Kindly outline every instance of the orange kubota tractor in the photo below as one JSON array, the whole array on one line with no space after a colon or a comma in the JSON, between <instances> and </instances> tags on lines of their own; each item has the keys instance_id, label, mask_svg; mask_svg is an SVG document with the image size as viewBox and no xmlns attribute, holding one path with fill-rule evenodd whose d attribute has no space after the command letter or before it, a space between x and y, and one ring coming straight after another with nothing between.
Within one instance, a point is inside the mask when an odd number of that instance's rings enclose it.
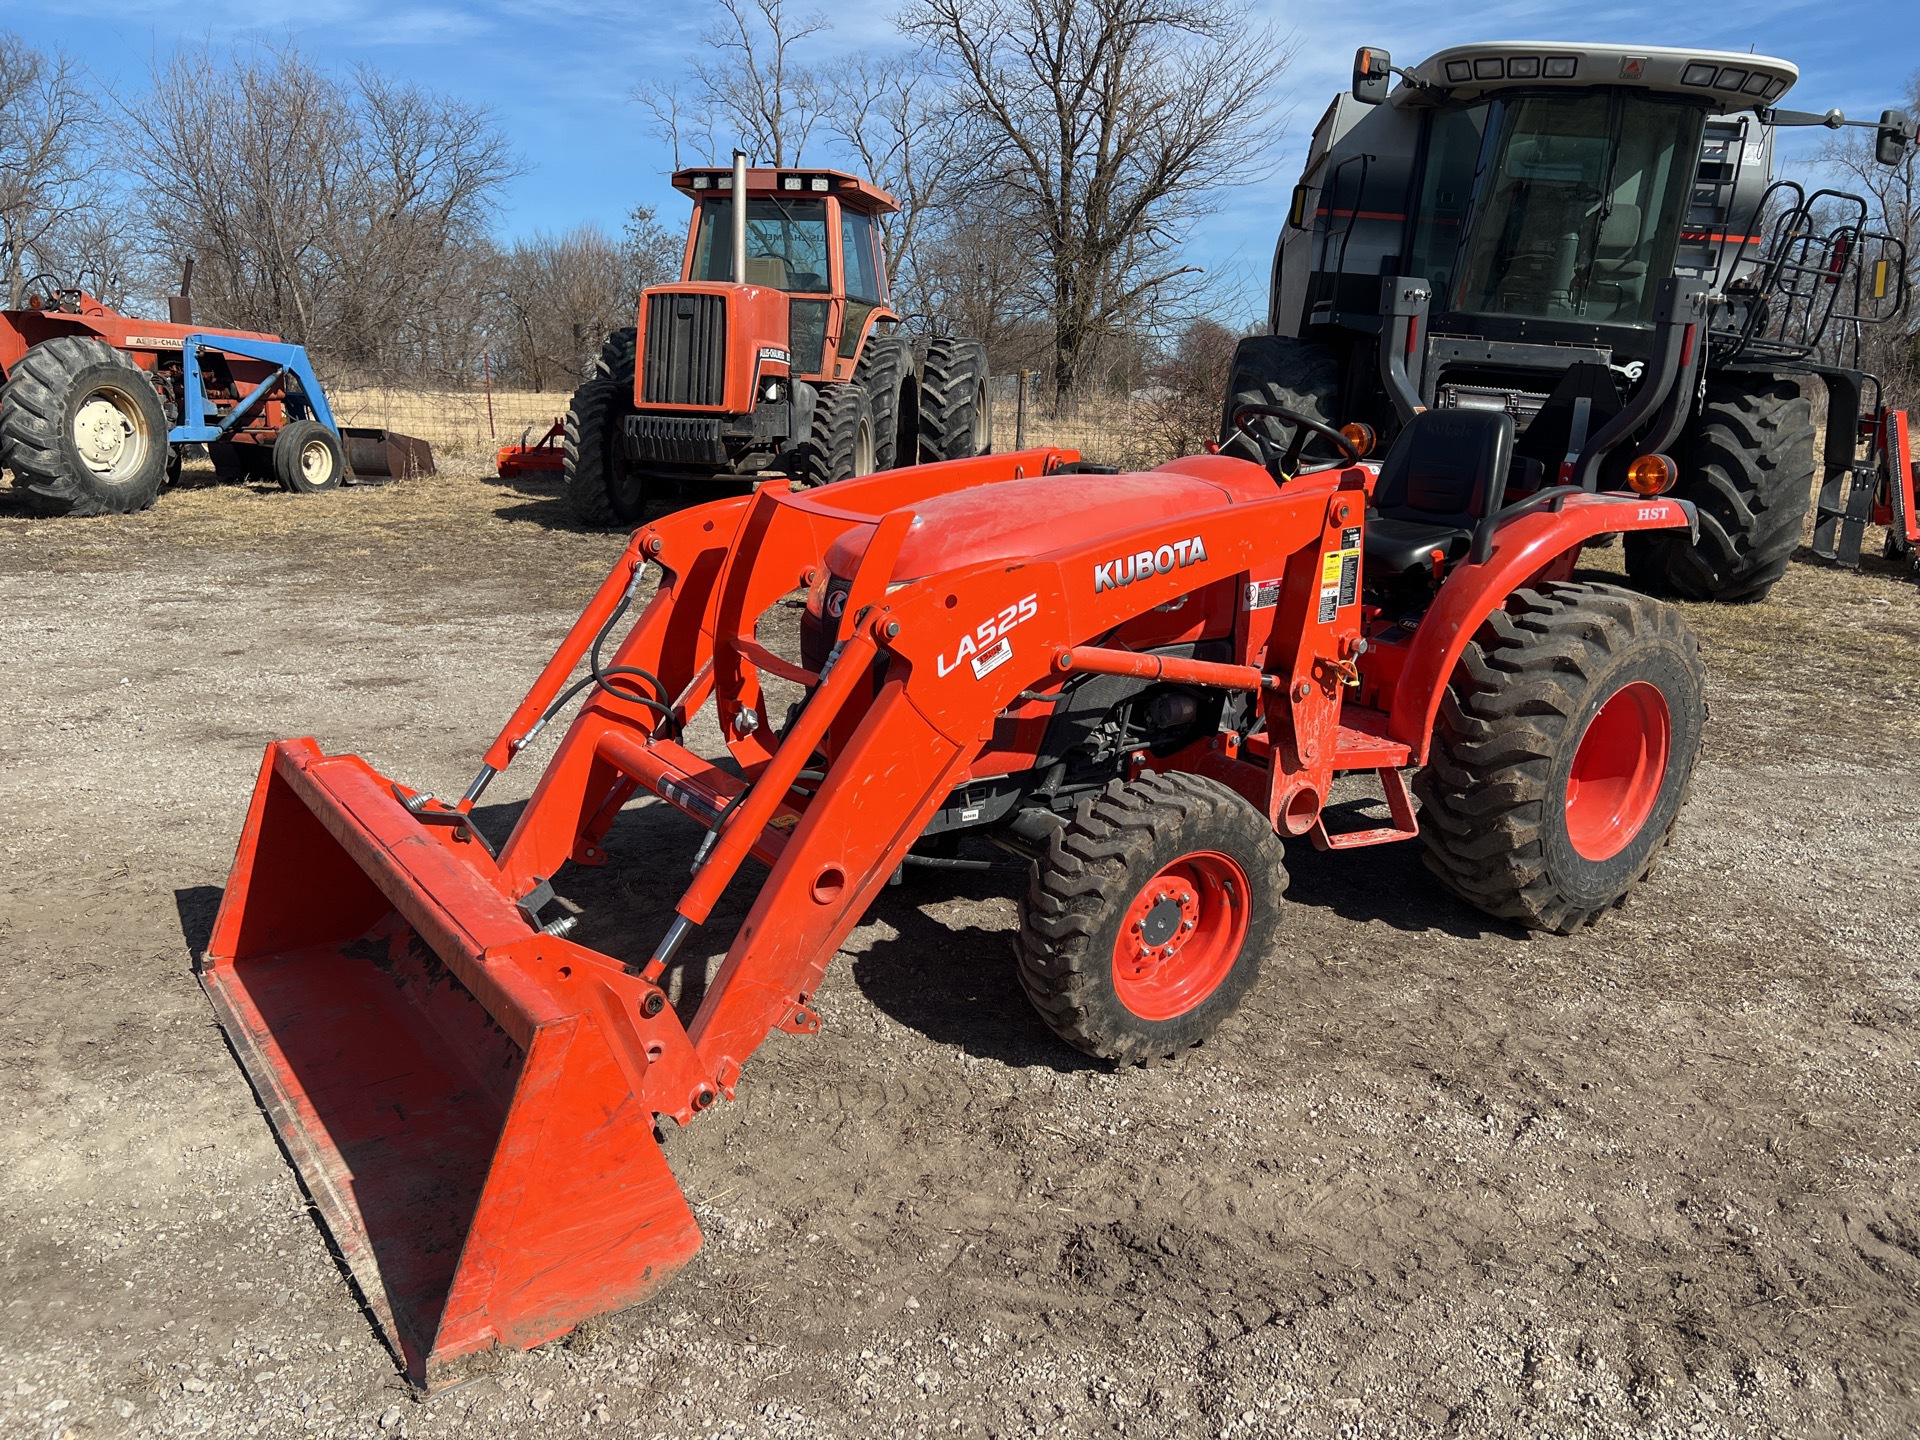
<instances>
[{"instance_id":1,"label":"orange kubota tractor","mask_svg":"<svg viewBox=\"0 0 1920 1440\"><path fill-rule=\"evenodd\" d=\"M808 487L916 463L972 457L991 448L987 355L978 340L940 337L913 344L892 307L879 221L900 208L893 197L862 179L833 170L749 168L737 151L733 169L688 169L674 175L673 184L695 201L679 282L643 292L638 325L609 335L593 372L572 398L565 429L565 484L575 514L595 526L636 523L671 486L782 475Z\"/></svg>"},{"instance_id":2,"label":"orange kubota tractor","mask_svg":"<svg viewBox=\"0 0 1920 1440\"><path fill-rule=\"evenodd\" d=\"M1693 508L1662 493L1678 472L1664 456L1641 457L1620 493L1544 483L1514 459L1514 421L1502 411L1429 411L1411 418L1379 465L1363 461L1372 436L1277 406L1244 405L1233 420L1265 462L1210 454L1120 475L1053 448L921 466L813 490L778 480L641 526L456 801L447 803L304 738L268 748L201 983L364 1295L412 1377L431 1385L494 1345L528 1347L648 1294L695 1254L701 1235L655 1137L729 1099L770 1030L817 1031L816 993L837 949L902 865L972 834L1026 859L1017 971L1042 1020L1066 1043L1115 1062L1157 1061L1204 1040L1273 966L1286 967L1284 837L1342 851L1418 837L1439 880L1472 904L1530 927L1567 932L1615 907L1648 872L1682 809L1705 721L1702 666L1686 622L1662 601L1574 576L1583 545L1605 536L1689 529ZM690 883L670 915L606 953L568 940L568 867L665 864L659 853L617 856L621 807L645 792L703 826ZM472 808L492 778L576 699L580 707L509 836L484 835ZM759 891L692 1015L668 995L681 948L731 885ZM1328 800L1341 777L1378 784L1387 814L1362 821ZM775 645L781 605L804 609L797 635ZM1312 436L1338 451L1316 468L1300 458Z\"/></svg>"}]
</instances>

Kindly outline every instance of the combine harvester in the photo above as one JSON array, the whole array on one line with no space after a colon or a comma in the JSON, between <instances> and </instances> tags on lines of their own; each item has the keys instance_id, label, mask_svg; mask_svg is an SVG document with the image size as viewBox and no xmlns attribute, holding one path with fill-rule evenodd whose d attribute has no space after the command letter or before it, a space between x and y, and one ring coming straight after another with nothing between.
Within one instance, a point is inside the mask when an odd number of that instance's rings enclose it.
<instances>
[{"instance_id":1,"label":"combine harvester","mask_svg":"<svg viewBox=\"0 0 1920 1440\"><path fill-rule=\"evenodd\" d=\"M1900 238L1875 231L1863 197L1773 178L1774 136L1781 126L1860 126L1875 131L1877 159L1896 167L1913 146L1913 121L1890 109L1875 122L1776 108L1799 74L1790 62L1746 53L1540 42L1455 45L1405 70L1371 46L1357 53L1350 93L1337 96L1319 122L1274 256L1268 334L1242 342L1226 404L1283 403L1335 424L1362 420L1389 436L1420 408L1488 409L1513 416L1522 460L1563 481L1600 466L1602 483L1616 486L1639 455L1669 451L1682 466L1676 494L1698 505L1698 534L1637 534L1626 541L1626 569L1639 586L1695 599L1759 600L1787 570L1819 475L1814 555L1855 566L1868 519L1891 526L1890 553L1907 553L1918 539L1905 415L1886 407L1879 380L1861 368L1861 331L1907 314L1909 258ZM1669 357L1657 347L1661 321L1680 317L1695 340ZM1826 442L1817 467L1811 400L1824 389ZM1251 457L1250 443L1223 431L1223 443Z\"/></svg>"},{"instance_id":2,"label":"combine harvester","mask_svg":"<svg viewBox=\"0 0 1920 1440\"><path fill-rule=\"evenodd\" d=\"M915 847L978 835L1029 861L1017 973L1040 1016L1065 1043L1121 1065L1173 1057L1212 1034L1284 950L1284 836L1343 851L1420 837L1438 878L1475 906L1529 927L1568 932L1620 905L1666 845L1687 792L1705 721L1702 663L1679 612L1653 598L1571 579L1584 545L1615 533L1689 535L1693 508L1666 495L1674 463L1642 456L1618 493L1562 484L1509 500L1514 424L1502 411L1432 410L1410 419L1379 466L1362 462L1373 436L1277 406L1245 405L1233 417L1263 461L1208 455L1121 475L1052 448L926 465L809 490L779 480L642 525L491 748L465 796L449 804L303 738L268 748L201 978L232 1044L368 1303L414 1381L436 1385L491 1346L530 1347L649 1294L696 1252L701 1235L655 1138L729 1099L769 1031L816 1032L816 993L837 950ZM568 940L567 867L613 864L621 808L644 791L704 826L686 893L652 928L606 954ZM752 859L768 871L695 1015L681 1015L663 985L680 949ZM471 814L491 779L583 693L585 698L513 831L497 848ZM1328 800L1338 776L1377 783L1388 814L1359 828ZM779 654L758 628L782 603L803 605L798 644ZM710 713L725 746L691 748L695 717ZM768 700L774 679L805 692L791 708ZM673 863L646 852L619 859L659 874ZM1337 453L1317 467L1301 461L1313 437Z\"/></svg>"},{"instance_id":3,"label":"combine harvester","mask_svg":"<svg viewBox=\"0 0 1920 1440\"><path fill-rule=\"evenodd\" d=\"M270 335L194 327L190 313L191 262L166 323L121 316L81 289L42 275L29 283L25 309L0 312L0 462L37 512L49 516L130 513L146 509L181 472L183 446L204 443L220 477L268 479L297 494L333 490L348 481L434 473L429 443L384 429L338 426L305 351Z\"/></svg>"}]
</instances>

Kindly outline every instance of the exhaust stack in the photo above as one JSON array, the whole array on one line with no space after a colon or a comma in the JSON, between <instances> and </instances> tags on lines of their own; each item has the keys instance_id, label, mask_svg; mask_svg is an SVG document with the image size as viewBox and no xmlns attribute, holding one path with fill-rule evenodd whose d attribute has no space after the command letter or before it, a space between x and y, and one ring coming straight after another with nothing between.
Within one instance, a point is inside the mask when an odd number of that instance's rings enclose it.
<instances>
[{"instance_id":1,"label":"exhaust stack","mask_svg":"<svg viewBox=\"0 0 1920 1440\"><path fill-rule=\"evenodd\" d=\"M747 154L739 148L733 151L733 180L732 278L736 284L746 284L747 226Z\"/></svg>"}]
</instances>

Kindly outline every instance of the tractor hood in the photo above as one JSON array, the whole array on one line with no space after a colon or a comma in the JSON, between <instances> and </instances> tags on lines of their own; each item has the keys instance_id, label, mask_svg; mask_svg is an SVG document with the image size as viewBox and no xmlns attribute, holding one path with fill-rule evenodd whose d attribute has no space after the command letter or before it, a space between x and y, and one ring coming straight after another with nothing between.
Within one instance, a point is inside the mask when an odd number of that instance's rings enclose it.
<instances>
[{"instance_id":1,"label":"tractor hood","mask_svg":"<svg viewBox=\"0 0 1920 1440\"><path fill-rule=\"evenodd\" d=\"M1270 474L1250 462L1226 456L1198 456L1175 461L1149 472L1114 474L1055 474L989 484L921 501L914 506L915 521L891 577L896 584L991 561L1022 560L1156 520L1272 497L1277 491ZM837 578L852 575L875 529L863 525L843 534L827 549L826 571Z\"/></svg>"}]
</instances>

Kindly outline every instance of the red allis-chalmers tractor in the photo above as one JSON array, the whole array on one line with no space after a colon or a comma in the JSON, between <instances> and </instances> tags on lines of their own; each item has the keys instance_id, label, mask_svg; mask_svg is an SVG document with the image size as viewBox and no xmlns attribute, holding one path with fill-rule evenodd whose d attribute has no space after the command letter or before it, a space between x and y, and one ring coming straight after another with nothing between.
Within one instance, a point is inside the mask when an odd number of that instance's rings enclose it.
<instances>
[{"instance_id":1,"label":"red allis-chalmers tractor","mask_svg":"<svg viewBox=\"0 0 1920 1440\"><path fill-rule=\"evenodd\" d=\"M178 295L168 297L172 319L164 322L125 317L79 288L45 275L30 281L24 309L0 312L0 462L33 509L44 515L98 515L144 511L180 474L183 443L206 443L215 471L223 479L265 479L299 493L334 489L346 480L433 472L429 444L382 428L336 427L305 355L271 335L194 325L190 312L191 262ZM220 348L224 339L259 353L249 356Z\"/></svg>"},{"instance_id":2,"label":"red allis-chalmers tractor","mask_svg":"<svg viewBox=\"0 0 1920 1440\"><path fill-rule=\"evenodd\" d=\"M1617 494L1559 484L1508 497L1515 427L1504 412L1431 410L1410 420L1378 468L1361 460L1372 438L1275 405L1240 411L1267 463L1211 454L1121 475L1049 448L917 467L810 490L777 480L643 525L499 736L463 798L448 804L303 738L268 748L201 982L336 1242L410 1374L431 1385L489 1346L531 1346L649 1293L695 1253L701 1236L655 1138L729 1098L770 1030L817 1031L816 993L836 951L902 864L973 833L1027 859L1017 974L1042 1019L1068 1044L1117 1063L1157 1061L1202 1041L1238 1007L1266 964L1286 968L1284 836L1343 851L1420 836L1439 879L1477 907L1525 926L1568 932L1622 902L1667 842L1687 792L1705 717L1702 662L1680 613L1651 597L1573 578L1583 544L1619 532L1685 531L1693 509L1660 493L1677 473L1665 457L1645 456ZM658 928L607 954L567 939L566 867L608 865L613 821L644 790L705 827L686 892ZM694 1015L680 1014L664 986L689 931L705 924L750 857L769 871ZM512 831L497 848L472 815L487 782L583 692L585 700ZM1328 799L1341 776L1378 782L1388 815L1362 829ZM804 607L796 641L761 629L786 604ZM1312 435L1340 451L1318 469L1299 463ZM690 738L709 705L718 735L701 754Z\"/></svg>"},{"instance_id":3,"label":"red allis-chalmers tractor","mask_svg":"<svg viewBox=\"0 0 1920 1440\"><path fill-rule=\"evenodd\" d=\"M733 168L681 170L672 183L695 201L679 282L643 292L638 325L609 335L593 373L573 396L565 430L565 482L578 518L597 526L636 523L661 496L663 483L749 480L776 473L809 487L915 463L972 457L990 449L987 352L978 340L935 338L916 346L896 328L878 220L899 208L893 197L862 179L834 170L749 168L737 153Z\"/></svg>"}]
</instances>

